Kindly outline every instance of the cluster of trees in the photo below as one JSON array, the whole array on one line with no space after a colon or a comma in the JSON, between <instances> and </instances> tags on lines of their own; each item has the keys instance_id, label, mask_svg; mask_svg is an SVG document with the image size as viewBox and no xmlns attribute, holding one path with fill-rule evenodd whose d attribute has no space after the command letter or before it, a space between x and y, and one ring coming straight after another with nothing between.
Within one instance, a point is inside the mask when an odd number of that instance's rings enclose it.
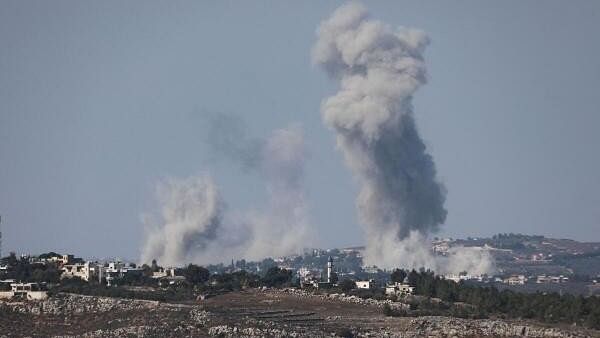
<instances>
[{"instance_id":1,"label":"cluster of trees","mask_svg":"<svg viewBox=\"0 0 600 338\"><path fill-rule=\"evenodd\" d=\"M562 295L555 293L546 294L542 293L521 293L508 290L500 291L493 287L484 287L455 282L444 279L430 271L412 271L406 273L410 284L416 287L415 291L419 295L437 298L449 302L463 302L475 306L481 317L494 314L510 318L520 318L535 319L543 322L554 323L575 323L600 330L600 298L576 296L568 294Z\"/></svg>"},{"instance_id":2,"label":"cluster of trees","mask_svg":"<svg viewBox=\"0 0 600 338\"><path fill-rule=\"evenodd\" d=\"M197 291L236 291L251 287L259 287L261 286L274 287L292 286L292 271L281 269L275 266L267 270L265 274L261 276L242 270L230 273L219 273L211 274L208 269L198 265L192 264L188 264L186 267L175 270L176 275L185 277L185 282L172 284L172 289L194 289ZM153 272L159 271L160 267L154 261L151 266L145 265L142 266L143 274L131 275L127 275L120 279L114 281L114 284L124 286L158 286L158 280L151 277Z\"/></svg>"},{"instance_id":3,"label":"cluster of trees","mask_svg":"<svg viewBox=\"0 0 600 338\"><path fill-rule=\"evenodd\" d=\"M61 272L55 264L51 263L42 264L38 263L30 263L28 259L23 257L17 258L15 253L11 251L10 255L2 259L2 263L8 266L8 270L0 275L0 279L13 279L26 282L35 282L58 283L60 279Z\"/></svg>"},{"instance_id":4,"label":"cluster of trees","mask_svg":"<svg viewBox=\"0 0 600 338\"><path fill-rule=\"evenodd\" d=\"M117 287L109 287L94 280L86 282L79 278L70 278L62 280L60 285L54 288L50 289L49 294L54 295L63 292L104 297L108 297L132 299L140 299L158 301L181 301L194 299L194 295L193 290L186 288L170 288L154 290L134 290L129 288ZM123 283L119 285L131 285Z\"/></svg>"}]
</instances>

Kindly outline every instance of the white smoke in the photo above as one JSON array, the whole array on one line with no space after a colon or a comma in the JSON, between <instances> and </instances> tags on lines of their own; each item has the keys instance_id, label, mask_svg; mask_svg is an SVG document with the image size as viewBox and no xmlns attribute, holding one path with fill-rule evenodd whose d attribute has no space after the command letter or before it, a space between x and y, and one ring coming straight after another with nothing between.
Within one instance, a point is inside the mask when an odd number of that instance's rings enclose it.
<instances>
[{"instance_id":1,"label":"white smoke","mask_svg":"<svg viewBox=\"0 0 600 338\"><path fill-rule=\"evenodd\" d=\"M438 269L445 273L451 273L456 274L462 272L467 272L473 275L489 274L496 271L495 262L488 249L479 247L461 247L463 246L450 248L447 258L442 260L438 265L442 267Z\"/></svg>"},{"instance_id":2,"label":"white smoke","mask_svg":"<svg viewBox=\"0 0 600 338\"><path fill-rule=\"evenodd\" d=\"M269 203L267 210L261 213L254 212L250 218L249 224L254 238L247 250L246 256L251 259L261 258L267 256L281 256L301 252L304 247L313 236L312 230L309 226L304 190L304 166L306 154L303 134L300 126L294 125L287 128L274 131L261 150L262 159L260 168L262 175L266 178Z\"/></svg>"},{"instance_id":3,"label":"white smoke","mask_svg":"<svg viewBox=\"0 0 600 338\"><path fill-rule=\"evenodd\" d=\"M446 219L445 200L445 189L437 180L434 162L417 130L413 113L412 97L418 88L426 82L426 69L422 54L430 39L421 31L403 28L395 30L381 22L369 19L366 9L358 3L349 3L336 10L331 17L321 24L317 33L318 38L312 52L313 62L323 67L331 77L340 82L339 92L323 101L321 109L325 123L336 132L337 147L342 151L347 164L360 184L357 206L360 220L364 226L367 238L365 263L386 267L425 267L438 271L442 270L427 244L427 234L437 230Z\"/></svg>"},{"instance_id":4,"label":"white smoke","mask_svg":"<svg viewBox=\"0 0 600 338\"><path fill-rule=\"evenodd\" d=\"M221 224L223 207L217 189L209 175L200 175L181 180L177 179L169 179L158 185L157 194L161 209L162 224L147 224L147 239L142 251L141 261L147 263L156 258L163 264L170 265L179 265L194 260L196 253L206 251L217 237L217 231Z\"/></svg>"},{"instance_id":5,"label":"white smoke","mask_svg":"<svg viewBox=\"0 0 600 338\"><path fill-rule=\"evenodd\" d=\"M146 240L140 259L144 264L156 258L161 264L176 266L191 262L202 264L227 261L232 258L258 259L300 253L303 245L311 239L313 234L309 225L303 188L304 184L304 165L306 154L302 129L297 126L277 130L266 140L248 140L239 133L237 138L226 132L229 127L235 125L220 119L218 128L225 132L212 140L213 149L241 162L244 167L257 170L265 180L269 202L266 209L224 214L224 208L216 187L211 178L205 175L183 179L170 179L159 185L158 198L162 211L160 221L146 220Z\"/></svg>"}]
</instances>

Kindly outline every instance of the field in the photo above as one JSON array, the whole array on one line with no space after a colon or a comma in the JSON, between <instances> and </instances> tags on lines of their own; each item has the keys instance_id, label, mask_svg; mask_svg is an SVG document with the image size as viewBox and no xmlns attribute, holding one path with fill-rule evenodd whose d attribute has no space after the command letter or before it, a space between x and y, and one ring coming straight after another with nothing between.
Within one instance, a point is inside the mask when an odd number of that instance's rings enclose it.
<instances>
[{"instance_id":1,"label":"field","mask_svg":"<svg viewBox=\"0 0 600 338\"><path fill-rule=\"evenodd\" d=\"M568 327L564 328L544 326L532 323L521 323L489 319L473 320L443 317L384 317L380 301L367 302L336 296L311 295L300 291L270 290L251 289L247 291L227 293L195 302L179 303L168 303L62 294L43 302L11 303L0 303L0 337L207 337L211 336L234 337L327 337L335 336L378 337L418 337L422 336L443 337L509 337L526 335L532 337L600 337L598 331L587 331Z\"/></svg>"}]
</instances>

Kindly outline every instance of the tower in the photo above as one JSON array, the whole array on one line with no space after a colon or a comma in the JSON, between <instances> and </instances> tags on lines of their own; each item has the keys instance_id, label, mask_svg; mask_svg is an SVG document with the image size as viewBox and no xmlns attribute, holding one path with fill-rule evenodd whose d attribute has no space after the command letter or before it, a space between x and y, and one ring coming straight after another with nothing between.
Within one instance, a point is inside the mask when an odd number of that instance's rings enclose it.
<instances>
[{"instance_id":1,"label":"tower","mask_svg":"<svg viewBox=\"0 0 600 338\"><path fill-rule=\"evenodd\" d=\"M327 283L331 283L332 282L332 278L333 268L334 267L333 262L333 258L330 256L329 255L327 266Z\"/></svg>"}]
</instances>

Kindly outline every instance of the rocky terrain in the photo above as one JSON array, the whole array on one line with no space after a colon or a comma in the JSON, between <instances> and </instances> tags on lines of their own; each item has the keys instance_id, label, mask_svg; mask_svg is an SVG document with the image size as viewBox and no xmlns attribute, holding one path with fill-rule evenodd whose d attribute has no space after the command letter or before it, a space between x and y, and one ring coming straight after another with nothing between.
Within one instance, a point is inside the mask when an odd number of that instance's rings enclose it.
<instances>
[{"instance_id":1,"label":"rocky terrain","mask_svg":"<svg viewBox=\"0 0 600 338\"><path fill-rule=\"evenodd\" d=\"M239 337L329 337L336 336L379 337L594 337L600 337L600 332L571 327L553 327L530 323L521 323L490 319L472 320L443 317L386 317L381 312L385 303L401 308L405 305L386 301L365 300L341 295L314 295L296 290L253 290L242 292L230 293L191 303L167 303L151 301L119 299L67 294L60 294L45 301L33 302L0 302L0 337Z\"/></svg>"}]
</instances>

